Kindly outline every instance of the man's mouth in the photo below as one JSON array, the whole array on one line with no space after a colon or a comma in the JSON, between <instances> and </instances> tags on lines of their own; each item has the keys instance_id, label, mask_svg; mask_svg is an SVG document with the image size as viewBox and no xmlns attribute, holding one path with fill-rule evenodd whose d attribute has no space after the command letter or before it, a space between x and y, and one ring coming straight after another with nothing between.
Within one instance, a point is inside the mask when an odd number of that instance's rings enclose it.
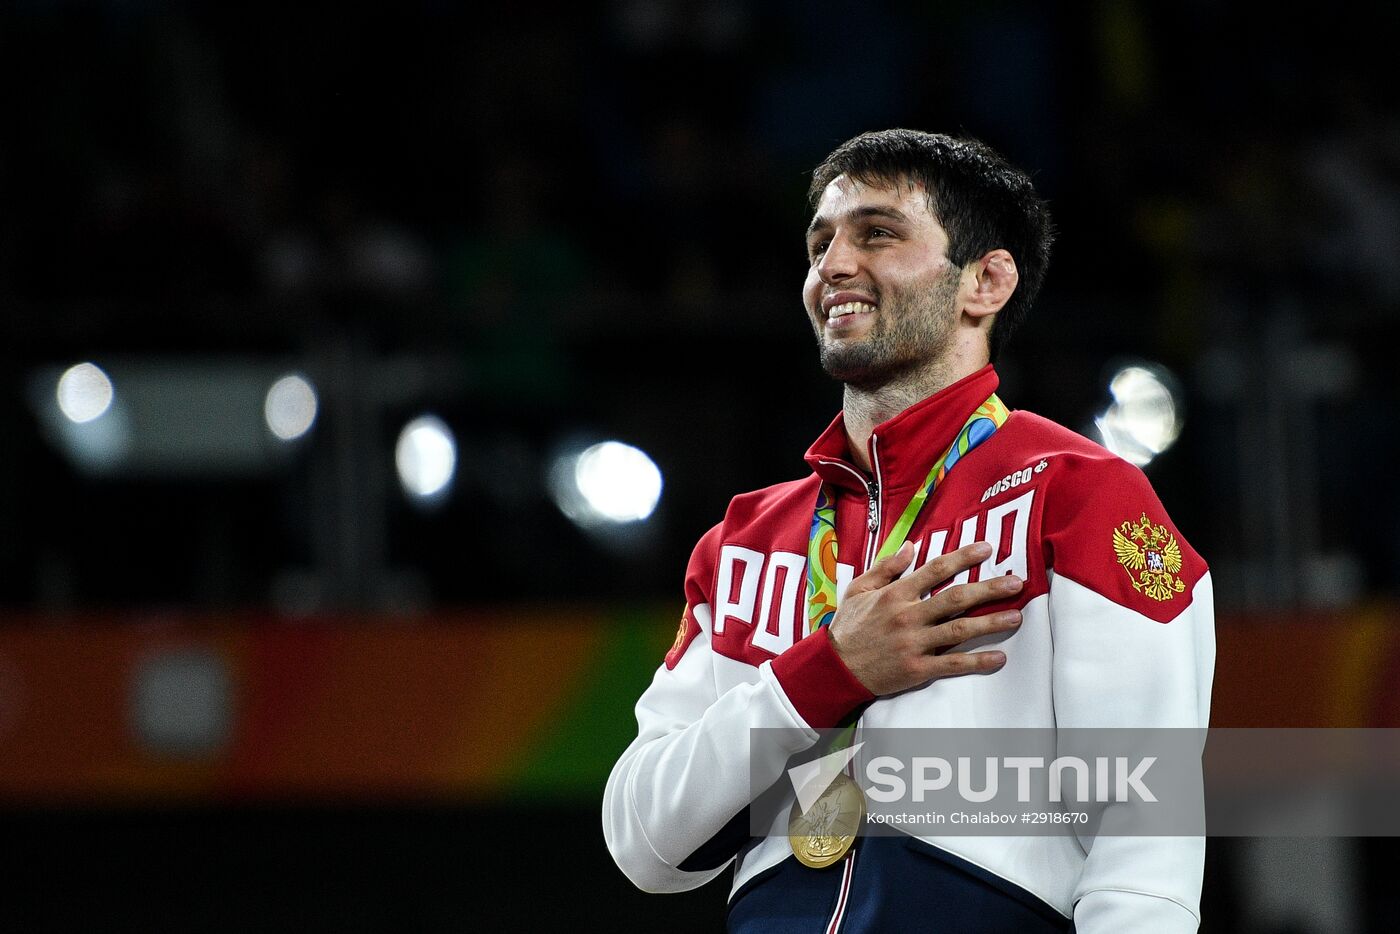
<instances>
[{"instance_id":1,"label":"man's mouth","mask_svg":"<svg viewBox=\"0 0 1400 934\"><path fill-rule=\"evenodd\" d=\"M859 315L874 311L876 306L863 301L849 301L842 305L835 305L826 313L827 319L842 318L847 315Z\"/></svg>"},{"instance_id":2,"label":"man's mouth","mask_svg":"<svg viewBox=\"0 0 1400 934\"><path fill-rule=\"evenodd\" d=\"M875 305L860 301L853 301L831 307L827 314L827 327L841 327L857 320L856 316L872 313L877 309Z\"/></svg>"}]
</instances>

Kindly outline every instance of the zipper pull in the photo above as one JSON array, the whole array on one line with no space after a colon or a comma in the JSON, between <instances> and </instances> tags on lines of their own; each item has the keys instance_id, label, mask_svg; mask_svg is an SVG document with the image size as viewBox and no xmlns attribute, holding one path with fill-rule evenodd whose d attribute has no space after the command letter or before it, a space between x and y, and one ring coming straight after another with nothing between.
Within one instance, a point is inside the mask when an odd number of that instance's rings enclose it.
<instances>
[{"instance_id":1,"label":"zipper pull","mask_svg":"<svg viewBox=\"0 0 1400 934\"><path fill-rule=\"evenodd\" d=\"M868 531L873 533L877 529L879 522L878 495L879 491L878 483L872 482L868 487L868 492L869 496L868 503L867 525Z\"/></svg>"}]
</instances>

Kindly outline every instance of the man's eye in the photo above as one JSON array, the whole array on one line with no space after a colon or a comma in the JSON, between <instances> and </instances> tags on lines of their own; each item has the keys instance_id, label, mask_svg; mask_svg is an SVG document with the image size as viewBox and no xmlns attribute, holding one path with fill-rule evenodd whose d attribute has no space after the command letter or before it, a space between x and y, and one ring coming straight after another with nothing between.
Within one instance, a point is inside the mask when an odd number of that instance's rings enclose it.
<instances>
[{"instance_id":1,"label":"man's eye","mask_svg":"<svg viewBox=\"0 0 1400 934\"><path fill-rule=\"evenodd\" d=\"M812 243L809 247L809 254L814 257L819 255L825 251L829 245L829 241L820 241Z\"/></svg>"},{"instance_id":2,"label":"man's eye","mask_svg":"<svg viewBox=\"0 0 1400 934\"><path fill-rule=\"evenodd\" d=\"M869 234L869 238L884 237L892 236L889 231L882 228L872 228Z\"/></svg>"}]
</instances>

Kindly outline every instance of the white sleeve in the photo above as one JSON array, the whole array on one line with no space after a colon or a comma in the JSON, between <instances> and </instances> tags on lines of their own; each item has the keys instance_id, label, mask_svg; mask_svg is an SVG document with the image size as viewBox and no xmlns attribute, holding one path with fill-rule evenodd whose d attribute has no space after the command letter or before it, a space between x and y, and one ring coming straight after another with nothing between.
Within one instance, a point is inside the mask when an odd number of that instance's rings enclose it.
<instances>
[{"instance_id":1,"label":"white sleeve","mask_svg":"<svg viewBox=\"0 0 1400 934\"><path fill-rule=\"evenodd\" d=\"M728 863L693 872L678 868L749 805L752 788L763 788L782 777L789 756L815 743L819 733L807 726L783 691L768 662L756 668L757 679L717 693L712 649L710 607L703 603L689 610L700 629L672 669L663 664L635 707L639 733L617 761L607 782L603 803L603 829L608 849L621 870L637 887L649 892L677 892L696 888L718 875ZM751 727L784 727L783 740L794 748L765 743L761 761L751 761Z\"/></svg>"},{"instance_id":2,"label":"white sleeve","mask_svg":"<svg viewBox=\"0 0 1400 934\"><path fill-rule=\"evenodd\" d=\"M1215 651L1213 599L1209 572L1195 582L1188 605L1169 622L1160 622L1124 606L1061 573L1050 578L1050 616L1054 643L1053 690L1056 725L1061 728L1142 728L1165 727L1206 728L1208 720ZM1205 837L1100 837L1084 839L1086 857L1083 872L1074 892L1074 923L1079 934L1103 934L1120 931L1193 932L1198 929Z\"/></svg>"}]
</instances>

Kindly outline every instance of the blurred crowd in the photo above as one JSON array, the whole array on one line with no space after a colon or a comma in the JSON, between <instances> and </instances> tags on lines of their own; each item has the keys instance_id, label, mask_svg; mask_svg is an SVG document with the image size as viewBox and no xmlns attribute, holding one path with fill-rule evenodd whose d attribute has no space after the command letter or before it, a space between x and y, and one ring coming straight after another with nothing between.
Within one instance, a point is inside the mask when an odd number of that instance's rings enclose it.
<instances>
[{"instance_id":1,"label":"blurred crowd","mask_svg":"<svg viewBox=\"0 0 1400 934\"><path fill-rule=\"evenodd\" d=\"M1384 71L1387 9L1334 46L1308 22L1215 4L1093 3L1067 10L1030 2L850 5L789 0L624 0L544 15L524 5L481 12L435 0L378 9L26 1L0 12L0 73L9 89L10 132L0 139L0 356L7 372L0 417L10 456L0 459L0 604L28 610L138 604L260 604L325 570L317 548L318 450L349 434L336 458L385 459L396 420L431 407L458 430L465 469L452 500L429 515L411 509L375 471L355 493L378 519L361 561L384 573L384 589L328 591L327 608L560 597L540 580L539 567L567 568L571 594L599 597L672 596L687 551L735 492L797 475L802 451L834 413L840 396L817 370L799 300L807 172L833 145L862 130L898 124L980 136L1032 171L1062 231L1040 306L1000 367L1010 400L1087 431L1113 360L1148 359L1177 372L1185 391L1187 427L1178 446L1151 469L1176 519L1221 572L1223 601L1241 606L1343 605L1400 586L1400 546L1365 520L1400 515L1387 467L1397 450L1391 356L1400 307L1400 111ZM330 409L301 462L255 479L96 479L76 473L40 435L24 393L34 369L107 356L277 356L316 373L339 354L352 372L452 373L397 393L366 389L342 398L361 420L341 423ZM557 440L585 432L628 437L650 450L667 477L660 536L642 553L601 547L567 524L535 482ZM114 540L144 561L105 558Z\"/></svg>"}]
</instances>

